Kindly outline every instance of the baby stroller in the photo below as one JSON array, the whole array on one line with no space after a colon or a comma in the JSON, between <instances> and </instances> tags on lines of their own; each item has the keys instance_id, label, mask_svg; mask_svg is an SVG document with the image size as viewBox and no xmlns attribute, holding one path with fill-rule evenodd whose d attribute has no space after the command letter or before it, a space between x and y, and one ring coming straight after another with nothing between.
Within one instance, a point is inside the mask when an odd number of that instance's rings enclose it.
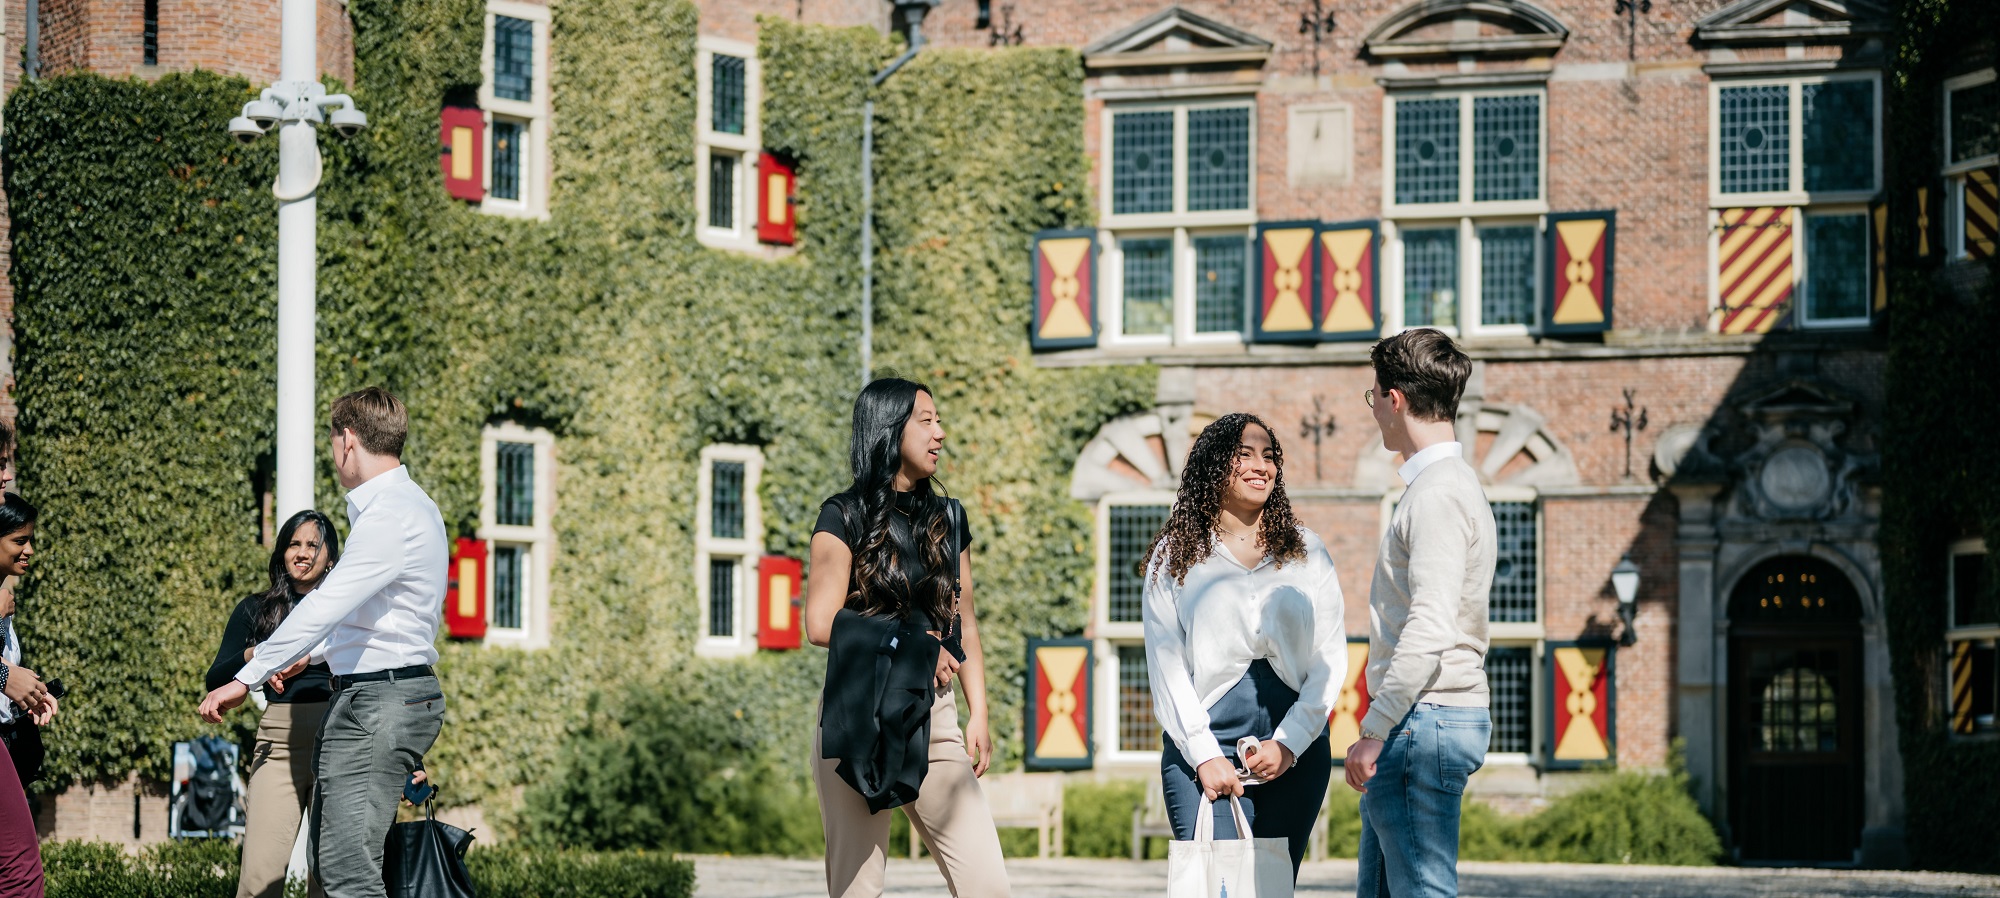
<instances>
[{"instance_id":1,"label":"baby stroller","mask_svg":"<svg viewBox=\"0 0 2000 898\"><path fill-rule=\"evenodd\" d=\"M218 736L211 735L173 744L173 773L170 789L168 836L172 838L240 837L244 832L246 816L245 785L238 772L239 747Z\"/></svg>"}]
</instances>

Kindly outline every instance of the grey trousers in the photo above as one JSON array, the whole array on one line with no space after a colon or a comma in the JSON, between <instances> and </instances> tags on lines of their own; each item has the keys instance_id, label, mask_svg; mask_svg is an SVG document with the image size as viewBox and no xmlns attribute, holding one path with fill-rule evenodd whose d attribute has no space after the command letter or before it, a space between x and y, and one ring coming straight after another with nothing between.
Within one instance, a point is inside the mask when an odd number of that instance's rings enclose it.
<instances>
[{"instance_id":1,"label":"grey trousers","mask_svg":"<svg viewBox=\"0 0 2000 898\"><path fill-rule=\"evenodd\" d=\"M314 872L330 898L387 898L383 878L384 845L407 779L419 766L440 732L446 704L436 677L427 676L395 681L379 681L348 685L333 695L315 752L317 776L312 813L312 849L315 860Z\"/></svg>"}]
</instances>

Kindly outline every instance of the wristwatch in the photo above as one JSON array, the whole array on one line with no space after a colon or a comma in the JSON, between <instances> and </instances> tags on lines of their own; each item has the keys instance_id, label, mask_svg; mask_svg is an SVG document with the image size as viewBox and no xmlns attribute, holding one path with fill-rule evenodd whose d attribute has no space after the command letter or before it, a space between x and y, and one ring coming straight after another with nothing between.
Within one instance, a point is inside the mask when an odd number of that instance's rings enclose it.
<instances>
[{"instance_id":1,"label":"wristwatch","mask_svg":"<svg viewBox=\"0 0 2000 898\"><path fill-rule=\"evenodd\" d=\"M1365 739L1372 739L1378 741L1386 742L1386 737L1363 726L1360 731L1360 738Z\"/></svg>"}]
</instances>

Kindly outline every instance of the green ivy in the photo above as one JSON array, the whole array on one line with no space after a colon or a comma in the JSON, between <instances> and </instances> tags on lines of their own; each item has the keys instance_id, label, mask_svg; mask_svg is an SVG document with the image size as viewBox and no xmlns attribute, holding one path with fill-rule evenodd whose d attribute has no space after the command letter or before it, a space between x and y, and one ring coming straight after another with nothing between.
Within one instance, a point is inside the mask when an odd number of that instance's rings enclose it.
<instances>
[{"instance_id":1,"label":"green ivy","mask_svg":"<svg viewBox=\"0 0 2000 898\"><path fill-rule=\"evenodd\" d=\"M335 395L376 382L404 396L414 417L405 459L459 533L478 521L480 428L502 418L549 428L558 438L551 646L531 651L449 642L440 649L451 709L430 763L452 803L476 802L518 830L522 793L647 714L630 687L685 691L756 724L750 746L798 792L825 655L813 649L718 662L694 659L693 511L699 447L724 440L764 447L763 503L769 551L803 557L820 499L845 487L846 422L857 379L861 107L872 75L898 48L872 31L762 22L765 143L800 160L799 249L775 260L703 248L693 240L695 9L686 0L573 0L553 7L554 179L547 221L489 217L444 195L438 169L437 108L477 89L483 6L478 0L349 0L356 31L354 95L375 126L349 142L322 136L326 173L319 197L319 410ZM204 730L191 714L227 608L264 579L257 504L272 441L275 263L274 140L239 148L221 129L254 86L208 73L118 81L84 73L25 83L8 100L5 134L14 237L22 480L44 511L42 554L22 593L25 640L42 668L80 686L51 735L52 784L166 775L169 743ZM1091 584L1091 516L1065 492L1074 455L1102 421L1150 401L1155 373L1147 366L1053 371L1032 366L1026 341L1028 240L1037 228L1088 225L1081 62L1072 50L927 51L871 95L876 102L877 365L930 381L946 414L952 447L941 479L970 509L994 730L1008 758L1019 758L1023 638L1081 631ZM341 519L341 493L322 461L317 500ZM255 715L239 712L230 730L247 736Z\"/></svg>"}]
</instances>

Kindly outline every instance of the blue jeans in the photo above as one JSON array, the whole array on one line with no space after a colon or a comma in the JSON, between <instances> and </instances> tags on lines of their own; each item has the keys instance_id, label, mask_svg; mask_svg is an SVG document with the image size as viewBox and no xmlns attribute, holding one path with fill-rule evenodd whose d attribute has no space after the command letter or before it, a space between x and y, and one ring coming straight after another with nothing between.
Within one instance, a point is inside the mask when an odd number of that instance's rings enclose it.
<instances>
[{"instance_id":1,"label":"blue jeans","mask_svg":"<svg viewBox=\"0 0 2000 898\"><path fill-rule=\"evenodd\" d=\"M1295 878L1312 828L1319 816L1333 771L1329 736L1324 730L1288 771L1270 783L1245 787L1242 803L1254 837L1288 838ZM1225 757L1240 767L1235 744L1244 735L1268 740L1297 699L1297 693L1287 686L1266 659L1254 660L1242 679L1209 707L1210 730L1220 742ZM1163 734L1162 769L1163 790L1170 823L1176 840L1192 840L1203 797L1197 773L1171 739ZM1214 803L1216 839L1238 838L1230 804L1225 800Z\"/></svg>"},{"instance_id":2,"label":"blue jeans","mask_svg":"<svg viewBox=\"0 0 2000 898\"><path fill-rule=\"evenodd\" d=\"M1491 734L1491 718L1487 708L1448 707L1425 703L1416 705L1389 736L1360 802L1361 828L1356 898L1452 898L1457 895L1457 865L1461 798L1469 775L1482 766Z\"/></svg>"}]
</instances>

